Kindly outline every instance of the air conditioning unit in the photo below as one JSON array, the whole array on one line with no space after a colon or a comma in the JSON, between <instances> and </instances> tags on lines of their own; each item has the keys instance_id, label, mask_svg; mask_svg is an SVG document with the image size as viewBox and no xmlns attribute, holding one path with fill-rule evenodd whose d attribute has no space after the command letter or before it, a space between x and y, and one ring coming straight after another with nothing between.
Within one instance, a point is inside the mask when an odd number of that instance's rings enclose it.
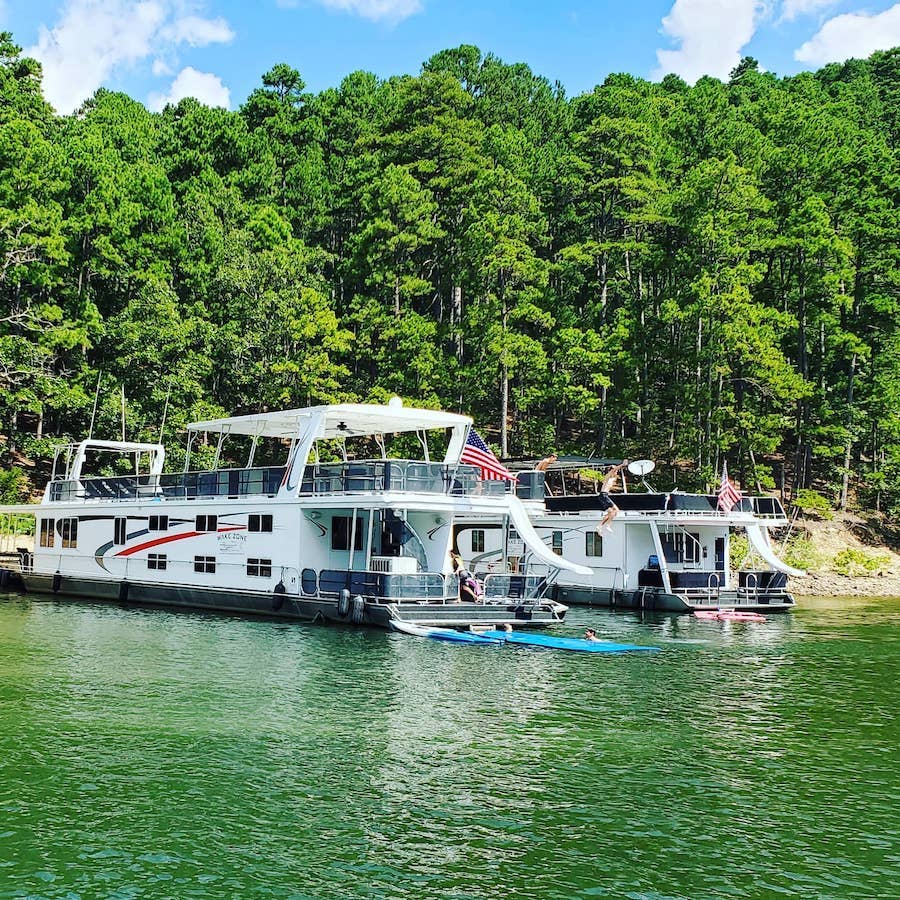
<instances>
[{"instance_id":1,"label":"air conditioning unit","mask_svg":"<svg viewBox=\"0 0 900 900\"><path fill-rule=\"evenodd\" d=\"M418 565L417 560L413 557L371 557L371 570L375 572L395 574L415 574L418 570Z\"/></svg>"}]
</instances>

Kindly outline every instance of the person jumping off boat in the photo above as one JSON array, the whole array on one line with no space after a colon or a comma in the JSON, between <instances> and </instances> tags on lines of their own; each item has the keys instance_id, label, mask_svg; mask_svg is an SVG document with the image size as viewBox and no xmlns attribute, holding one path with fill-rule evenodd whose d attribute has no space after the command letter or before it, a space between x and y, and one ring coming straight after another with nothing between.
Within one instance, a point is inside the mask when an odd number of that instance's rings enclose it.
<instances>
[{"instance_id":1,"label":"person jumping off boat","mask_svg":"<svg viewBox=\"0 0 900 900\"><path fill-rule=\"evenodd\" d=\"M619 508L611 498L610 493L615 486L620 474L628 466L628 459L610 469L600 486L598 507L605 510L605 515L596 528L597 534L602 534L604 530L611 530L611 522L619 512Z\"/></svg>"}]
</instances>

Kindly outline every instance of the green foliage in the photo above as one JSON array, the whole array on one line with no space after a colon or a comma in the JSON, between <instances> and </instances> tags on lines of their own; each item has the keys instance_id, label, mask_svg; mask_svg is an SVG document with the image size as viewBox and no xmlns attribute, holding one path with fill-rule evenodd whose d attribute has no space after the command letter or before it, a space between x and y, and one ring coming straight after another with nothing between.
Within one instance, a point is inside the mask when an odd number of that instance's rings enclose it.
<instances>
[{"instance_id":1,"label":"green foliage","mask_svg":"<svg viewBox=\"0 0 900 900\"><path fill-rule=\"evenodd\" d=\"M155 440L166 409L166 440L191 420L264 408L404 396L415 402L469 412L506 454L544 453L551 447L608 456L647 456L713 484L725 463L743 488L784 482L807 514L831 514L822 494L843 495L895 516L900 512L900 161L900 50L779 80L746 57L724 82L704 77L691 87L673 75L656 84L621 73L574 99L523 63L510 64L469 44L441 51L426 61L420 74L386 79L354 71L337 87L313 94L290 62L273 64L239 112L208 108L188 98L156 115L124 95L100 89L74 116L56 117L40 95L40 66L0 33L0 436L0 462L55 437L86 432L100 378L95 436L119 435L123 386L127 435Z\"/></svg>"},{"instance_id":2,"label":"green foliage","mask_svg":"<svg viewBox=\"0 0 900 900\"><path fill-rule=\"evenodd\" d=\"M783 560L789 565L802 570L815 572L823 569L827 562L825 555L817 548L813 540L801 534L793 534L780 554Z\"/></svg>"},{"instance_id":3,"label":"green foliage","mask_svg":"<svg viewBox=\"0 0 900 900\"><path fill-rule=\"evenodd\" d=\"M836 555L832 563L833 569L841 575L853 576L878 575L887 569L891 561L889 556L885 554L875 554L853 548L845 548Z\"/></svg>"},{"instance_id":4,"label":"green foliage","mask_svg":"<svg viewBox=\"0 0 900 900\"><path fill-rule=\"evenodd\" d=\"M802 511L804 515L811 515L819 519L831 520L833 517L832 505L826 498L816 491L808 489L799 489L793 500L793 505L797 507Z\"/></svg>"},{"instance_id":5,"label":"green foliage","mask_svg":"<svg viewBox=\"0 0 900 900\"><path fill-rule=\"evenodd\" d=\"M20 469L0 470L0 504L13 504L26 502L28 490L28 479Z\"/></svg>"}]
</instances>

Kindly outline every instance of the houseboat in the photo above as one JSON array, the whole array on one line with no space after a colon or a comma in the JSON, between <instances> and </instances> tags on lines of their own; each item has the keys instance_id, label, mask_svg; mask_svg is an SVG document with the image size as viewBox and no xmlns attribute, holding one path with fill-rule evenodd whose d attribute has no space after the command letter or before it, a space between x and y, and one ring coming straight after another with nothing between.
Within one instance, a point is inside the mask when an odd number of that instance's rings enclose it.
<instances>
[{"instance_id":1,"label":"houseboat","mask_svg":"<svg viewBox=\"0 0 900 900\"><path fill-rule=\"evenodd\" d=\"M534 529L553 553L589 568L589 574L564 571L555 584L554 597L562 603L683 612L724 608L752 611L784 611L795 605L787 586L787 577L806 574L781 561L773 548L768 532L789 524L779 499L767 496L742 496L728 512L720 508L717 495L654 490L646 481L654 465L646 460L631 464L630 473L638 473L637 484L629 486L626 471L622 470L622 492L611 495L619 510L606 530L597 530L607 508L598 487L603 474L619 461L571 457L557 459L544 471L535 470L535 461L505 461L518 475L517 491ZM457 544L478 572L489 572L494 565L522 566L533 572L536 561L525 537L499 521L487 526L482 522L469 522L458 529ZM731 538L733 533L744 534L762 566L731 572Z\"/></svg>"},{"instance_id":2,"label":"houseboat","mask_svg":"<svg viewBox=\"0 0 900 900\"><path fill-rule=\"evenodd\" d=\"M0 511L35 515L34 552L22 550L18 574L27 590L60 596L194 608L386 627L394 620L447 627L546 625L562 620L567 608L550 596L560 570L587 577L591 570L554 554L535 533L522 502L500 481L483 480L479 468L459 463L472 422L463 415L405 407L397 397L385 405L340 404L196 422L189 426L183 471L167 473L163 445L89 440L59 448L41 504L0 507ZM461 591L451 552L460 517L516 530L541 571L495 564L482 578L478 597ZM127 475L107 474L124 457L133 471ZM103 459L107 475L92 474ZM192 468L191 461L199 457L205 465Z\"/></svg>"}]
</instances>

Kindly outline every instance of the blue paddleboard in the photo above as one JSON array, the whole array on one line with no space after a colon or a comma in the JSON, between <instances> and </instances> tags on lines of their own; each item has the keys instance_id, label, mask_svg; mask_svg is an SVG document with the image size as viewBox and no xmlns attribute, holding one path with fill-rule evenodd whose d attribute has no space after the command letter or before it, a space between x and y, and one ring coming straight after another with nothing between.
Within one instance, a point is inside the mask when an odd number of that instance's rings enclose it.
<instances>
[{"instance_id":1,"label":"blue paddleboard","mask_svg":"<svg viewBox=\"0 0 900 900\"><path fill-rule=\"evenodd\" d=\"M498 644L502 642L495 638L482 636L482 634L445 628L422 626L407 622L393 621L391 625L393 629L411 635L449 642L477 644Z\"/></svg>"},{"instance_id":2,"label":"blue paddleboard","mask_svg":"<svg viewBox=\"0 0 900 900\"><path fill-rule=\"evenodd\" d=\"M539 634L492 630L481 632L481 636L510 643L580 652L602 653L647 652L658 652L660 648L656 647L625 644L603 641L593 641L577 638L563 637L546 634Z\"/></svg>"},{"instance_id":3,"label":"blue paddleboard","mask_svg":"<svg viewBox=\"0 0 900 900\"><path fill-rule=\"evenodd\" d=\"M498 644L502 642L494 638L479 634L468 632L463 632L450 629L431 628L426 636L432 639L451 642L483 644Z\"/></svg>"}]
</instances>

